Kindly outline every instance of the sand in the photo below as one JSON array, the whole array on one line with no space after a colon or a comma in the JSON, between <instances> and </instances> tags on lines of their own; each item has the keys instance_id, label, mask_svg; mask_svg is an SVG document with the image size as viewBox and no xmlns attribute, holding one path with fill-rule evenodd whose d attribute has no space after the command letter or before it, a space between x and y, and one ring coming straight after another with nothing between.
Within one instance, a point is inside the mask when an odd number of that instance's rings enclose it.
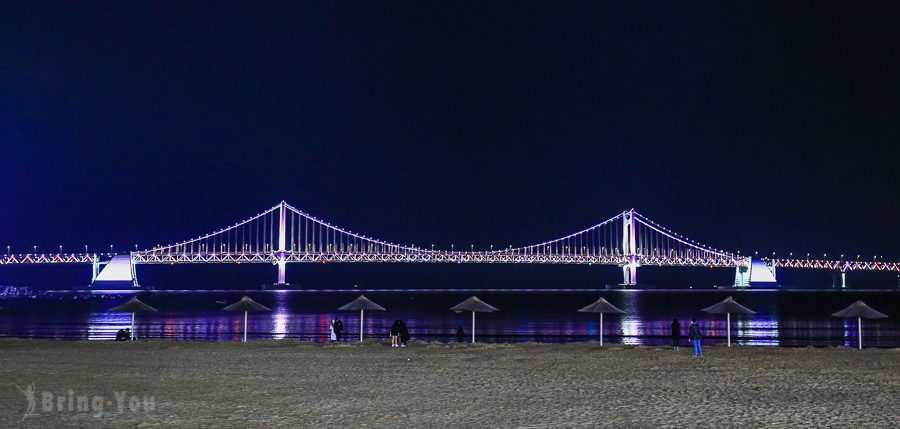
<instances>
[{"instance_id":1,"label":"sand","mask_svg":"<svg viewBox=\"0 0 900 429\"><path fill-rule=\"evenodd\" d=\"M704 359L693 359L689 349L616 345L601 347L597 343L563 344L412 344L403 350L375 342L326 345L293 341L215 342L142 341L127 343L0 339L0 427L83 427L236 428L259 427L479 428L710 427L900 427L900 349L786 348L764 347L706 347ZM35 383L35 413L22 420L29 402L16 386L26 390L29 383ZM77 395L99 406L78 412ZM67 406L70 388L75 406L71 412Z\"/></svg>"}]
</instances>

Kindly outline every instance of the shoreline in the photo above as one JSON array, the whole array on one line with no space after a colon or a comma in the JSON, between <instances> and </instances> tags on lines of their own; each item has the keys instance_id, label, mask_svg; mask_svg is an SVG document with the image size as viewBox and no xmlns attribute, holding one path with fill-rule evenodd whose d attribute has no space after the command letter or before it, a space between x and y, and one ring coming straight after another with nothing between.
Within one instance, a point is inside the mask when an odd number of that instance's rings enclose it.
<instances>
[{"instance_id":1,"label":"shoreline","mask_svg":"<svg viewBox=\"0 0 900 429\"><path fill-rule=\"evenodd\" d=\"M704 358L692 358L690 349L629 345L515 343L511 344L412 344L405 348L391 348L383 342L320 344L288 340L264 340L248 342L147 340L123 343L109 342L0 339L0 415L0 427L86 427L233 428L256 427L498 427L502 428L685 427L896 427L900 420L895 403L900 394L900 349L798 348L704 346ZM89 412L41 410L40 395L65 395L69 392L91 396L125 391L139 398L153 397L154 409L118 412L114 405L98 418ZM38 414L21 420L27 404L22 393L13 387L34 383L38 395Z\"/></svg>"}]
</instances>

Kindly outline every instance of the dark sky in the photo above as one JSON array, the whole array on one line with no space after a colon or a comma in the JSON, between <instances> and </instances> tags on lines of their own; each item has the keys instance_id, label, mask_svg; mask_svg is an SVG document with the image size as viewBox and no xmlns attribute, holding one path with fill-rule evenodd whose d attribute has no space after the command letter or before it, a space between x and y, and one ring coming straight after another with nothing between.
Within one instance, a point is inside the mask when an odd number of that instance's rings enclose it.
<instances>
[{"instance_id":1,"label":"dark sky","mask_svg":"<svg viewBox=\"0 0 900 429\"><path fill-rule=\"evenodd\" d=\"M900 191L900 31L898 7L889 3L718 2L607 4L588 2L87 2L1 1L0 22L0 245L18 249L117 245L117 249L178 241L243 219L283 200L334 223L391 241L441 246L525 245L568 233L632 207L674 230L712 246L735 251L841 253L900 257ZM422 275L446 275L446 270L430 266Z\"/></svg>"}]
</instances>

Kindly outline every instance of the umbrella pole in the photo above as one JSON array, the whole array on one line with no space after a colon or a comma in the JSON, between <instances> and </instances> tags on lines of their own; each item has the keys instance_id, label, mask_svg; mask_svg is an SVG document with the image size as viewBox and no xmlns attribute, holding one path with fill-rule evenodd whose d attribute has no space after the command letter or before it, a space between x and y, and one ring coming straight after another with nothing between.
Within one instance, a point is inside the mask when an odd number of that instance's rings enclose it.
<instances>
[{"instance_id":1,"label":"umbrella pole","mask_svg":"<svg viewBox=\"0 0 900 429\"><path fill-rule=\"evenodd\" d=\"M131 332L132 338L136 338L135 327L134 329L135 321L135 312L132 312L131 328Z\"/></svg>"},{"instance_id":2,"label":"umbrella pole","mask_svg":"<svg viewBox=\"0 0 900 429\"><path fill-rule=\"evenodd\" d=\"M364 315L364 309L360 309L360 342L364 341L363 340L363 335Z\"/></svg>"},{"instance_id":3,"label":"umbrella pole","mask_svg":"<svg viewBox=\"0 0 900 429\"><path fill-rule=\"evenodd\" d=\"M473 309L472 314L472 342L474 345L475 341L475 312Z\"/></svg>"},{"instance_id":4,"label":"umbrella pole","mask_svg":"<svg viewBox=\"0 0 900 429\"><path fill-rule=\"evenodd\" d=\"M600 346L603 346L603 314L601 311L600 316Z\"/></svg>"},{"instance_id":5,"label":"umbrella pole","mask_svg":"<svg viewBox=\"0 0 900 429\"><path fill-rule=\"evenodd\" d=\"M241 342L246 342L247 340L247 327L248 311L245 311L244 323L243 328L244 326L243 341Z\"/></svg>"},{"instance_id":6,"label":"umbrella pole","mask_svg":"<svg viewBox=\"0 0 900 429\"><path fill-rule=\"evenodd\" d=\"M858 317L858 347L861 351L862 347L862 334L861 321L861 317Z\"/></svg>"},{"instance_id":7,"label":"umbrella pole","mask_svg":"<svg viewBox=\"0 0 900 429\"><path fill-rule=\"evenodd\" d=\"M730 317L730 312L725 314L727 314L727 346L730 347L731 345L731 339L730 330L731 326Z\"/></svg>"}]
</instances>

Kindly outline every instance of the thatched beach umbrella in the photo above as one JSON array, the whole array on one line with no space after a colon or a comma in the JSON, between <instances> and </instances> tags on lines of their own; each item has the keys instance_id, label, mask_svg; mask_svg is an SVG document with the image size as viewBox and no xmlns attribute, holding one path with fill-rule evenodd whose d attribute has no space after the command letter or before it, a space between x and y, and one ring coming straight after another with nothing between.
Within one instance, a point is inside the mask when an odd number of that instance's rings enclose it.
<instances>
[{"instance_id":1,"label":"thatched beach umbrella","mask_svg":"<svg viewBox=\"0 0 900 429\"><path fill-rule=\"evenodd\" d=\"M727 346L730 347L731 343L731 336L730 332L731 324L731 320L730 316L732 313L739 314L755 314L755 312L743 306L735 301L730 295L724 300L714 305L702 309L703 312L714 314L720 314L724 313L727 314Z\"/></svg>"},{"instance_id":2,"label":"thatched beach umbrella","mask_svg":"<svg viewBox=\"0 0 900 429\"><path fill-rule=\"evenodd\" d=\"M888 317L888 316L866 305L862 300L859 300L849 306L831 315L835 317L848 318L856 317L858 320L858 348L862 350L862 328L861 319L864 318L871 319Z\"/></svg>"},{"instance_id":3,"label":"thatched beach umbrella","mask_svg":"<svg viewBox=\"0 0 900 429\"><path fill-rule=\"evenodd\" d=\"M359 297L337 309L341 311L351 311L360 310L360 331L359 336L361 342L363 340L364 310L370 310L385 311L386 309L370 300L363 295L360 295Z\"/></svg>"},{"instance_id":4,"label":"thatched beach umbrella","mask_svg":"<svg viewBox=\"0 0 900 429\"><path fill-rule=\"evenodd\" d=\"M466 311L472 311L472 343L475 343L475 312L492 312L499 311L498 309L486 303L475 296L473 296L450 308L451 311L459 312Z\"/></svg>"},{"instance_id":5,"label":"thatched beach umbrella","mask_svg":"<svg viewBox=\"0 0 900 429\"><path fill-rule=\"evenodd\" d=\"M142 302L135 296L125 303L110 309L109 312L126 313L131 313L132 316L131 321L131 330L132 336L136 337L134 325L135 323L135 313L140 312L158 312L157 309Z\"/></svg>"},{"instance_id":6,"label":"thatched beach umbrella","mask_svg":"<svg viewBox=\"0 0 900 429\"><path fill-rule=\"evenodd\" d=\"M583 308L578 310L578 312L587 313L600 313L600 345L603 346L603 317L604 313L615 313L624 314L625 312L607 301L601 296L597 301Z\"/></svg>"},{"instance_id":7,"label":"thatched beach umbrella","mask_svg":"<svg viewBox=\"0 0 900 429\"><path fill-rule=\"evenodd\" d=\"M223 308L222 311L237 312L244 312L244 323L243 328L244 330L242 343L247 341L247 328L248 312L253 311L253 312L270 311L272 310L256 302L247 296L243 296L240 300L235 303Z\"/></svg>"}]
</instances>

